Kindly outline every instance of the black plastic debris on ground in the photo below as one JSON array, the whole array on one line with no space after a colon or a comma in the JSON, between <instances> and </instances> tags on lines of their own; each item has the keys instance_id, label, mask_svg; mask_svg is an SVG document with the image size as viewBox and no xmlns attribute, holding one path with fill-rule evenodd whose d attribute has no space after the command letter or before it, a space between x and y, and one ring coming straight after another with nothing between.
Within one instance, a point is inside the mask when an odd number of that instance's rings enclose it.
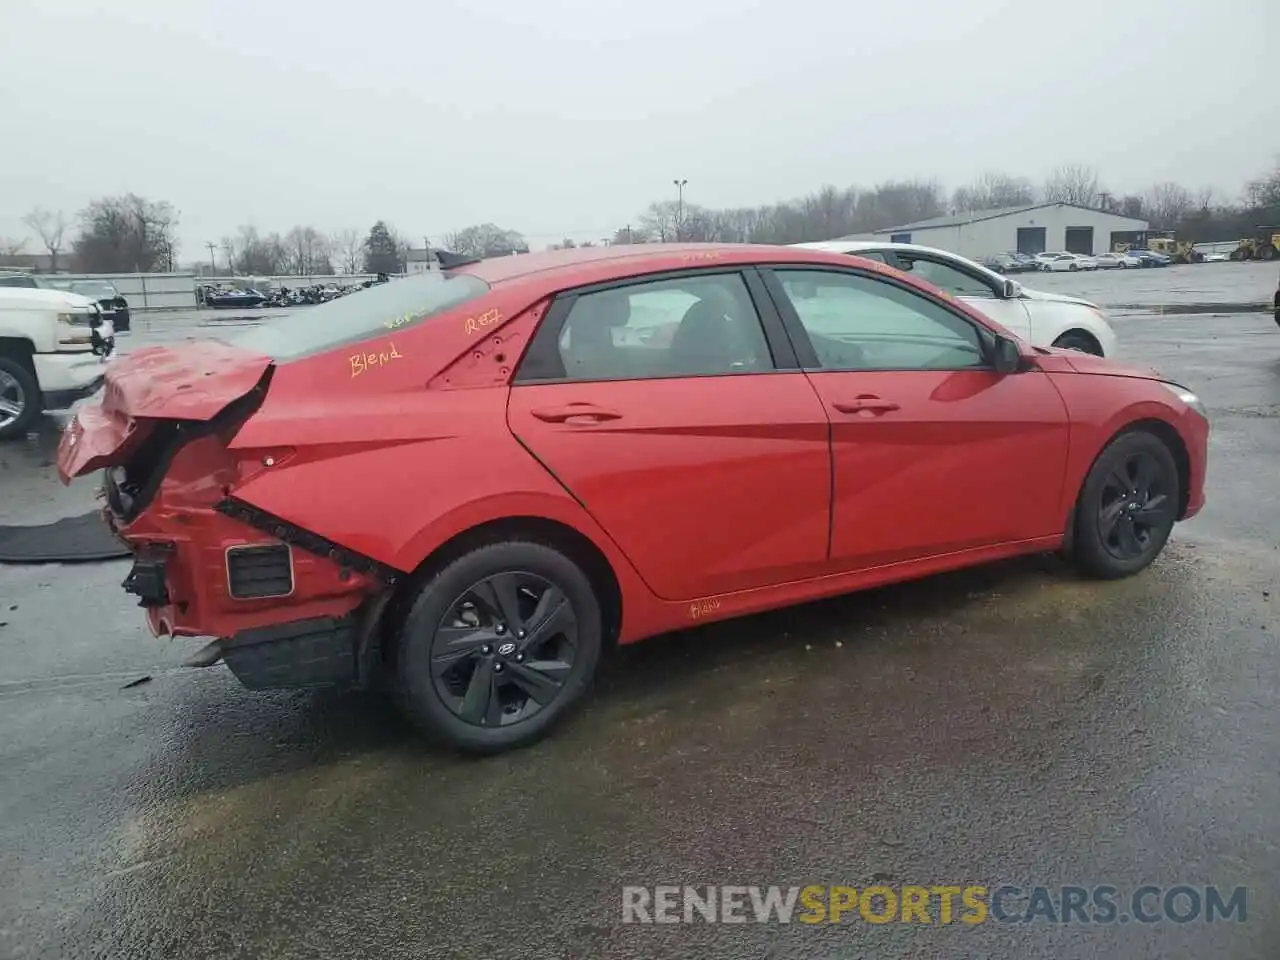
<instances>
[{"instance_id":1,"label":"black plastic debris on ground","mask_svg":"<svg viewBox=\"0 0 1280 960\"><path fill-rule=\"evenodd\" d=\"M0 563L21 564L93 562L126 557L130 552L128 547L113 534L97 510L81 516L67 518L48 524L32 526L0 526Z\"/></svg>"}]
</instances>

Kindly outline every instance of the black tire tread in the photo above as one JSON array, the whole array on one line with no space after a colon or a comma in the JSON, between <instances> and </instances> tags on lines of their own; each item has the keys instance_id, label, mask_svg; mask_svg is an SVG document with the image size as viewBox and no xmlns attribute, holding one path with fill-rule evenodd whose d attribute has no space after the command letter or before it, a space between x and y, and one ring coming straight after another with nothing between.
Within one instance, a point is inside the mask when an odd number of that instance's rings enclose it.
<instances>
[{"instance_id":1,"label":"black tire tread","mask_svg":"<svg viewBox=\"0 0 1280 960\"><path fill-rule=\"evenodd\" d=\"M423 579L395 637L397 648L388 685L394 702L410 722L431 741L467 754L486 755L524 747L541 739L573 712L592 685L602 646L602 613L588 577L575 562L555 548L534 540L508 540L481 545L461 555ZM510 728L482 729L458 720L439 699L428 679L424 688L416 685L405 646L420 637L430 623L431 629L445 611L440 606L451 601L468 583L501 570L494 559L516 552L531 554L560 569L560 575L574 582L557 584L571 596L579 622L577 660L584 668L571 676L562 698L526 722ZM456 593L451 581L457 579L461 585ZM474 569L479 573L457 574Z\"/></svg>"},{"instance_id":2,"label":"black tire tread","mask_svg":"<svg viewBox=\"0 0 1280 960\"><path fill-rule=\"evenodd\" d=\"M1124 562L1112 556L1101 542L1097 534L1093 504L1100 493L1099 487L1119 453L1142 446L1159 459L1175 480L1174 502L1180 502L1182 482L1173 453L1163 439L1148 430L1137 428L1122 432L1112 439L1096 458L1085 479L1078 497L1075 513L1072 559L1082 573L1093 578L1107 580L1124 578L1142 571L1163 551L1169 531L1163 534L1158 547L1149 558L1138 558L1134 561Z\"/></svg>"},{"instance_id":3,"label":"black tire tread","mask_svg":"<svg viewBox=\"0 0 1280 960\"><path fill-rule=\"evenodd\" d=\"M18 358L5 354L0 354L0 367L20 382L26 397L26 406L22 414L12 423L0 429L0 440L9 440L25 436L42 411L42 394L33 371Z\"/></svg>"}]
</instances>

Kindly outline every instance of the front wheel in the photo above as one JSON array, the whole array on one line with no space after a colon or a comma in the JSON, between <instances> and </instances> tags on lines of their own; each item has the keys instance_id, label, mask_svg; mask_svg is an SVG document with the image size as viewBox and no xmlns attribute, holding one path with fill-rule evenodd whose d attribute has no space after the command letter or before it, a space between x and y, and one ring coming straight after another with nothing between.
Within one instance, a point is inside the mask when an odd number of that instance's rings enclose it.
<instances>
[{"instance_id":1,"label":"front wheel","mask_svg":"<svg viewBox=\"0 0 1280 960\"><path fill-rule=\"evenodd\" d=\"M538 741L581 700L592 682L602 647L602 614L589 579L571 559L549 546L529 541L508 541L481 547L453 561L421 587L401 629L395 656L395 695L403 711L428 735L466 753L492 754Z\"/></svg>"},{"instance_id":2,"label":"front wheel","mask_svg":"<svg viewBox=\"0 0 1280 960\"><path fill-rule=\"evenodd\" d=\"M1084 573L1103 579L1115 579L1136 574L1151 564L1165 546L1177 517L1182 489L1176 463L1167 445L1158 437L1145 431L1134 431L1117 436L1100 454L1085 480L1077 501L1074 536L1074 560Z\"/></svg>"},{"instance_id":3,"label":"front wheel","mask_svg":"<svg viewBox=\"0 0 1280 960\"><path fill-rule=\"evenodd\" d=\"M38 383L31 369L20 359L6 355L0 355L0 440L7 440L25 436L41 412L42 396Z\"/></svg>"}]
</instances>

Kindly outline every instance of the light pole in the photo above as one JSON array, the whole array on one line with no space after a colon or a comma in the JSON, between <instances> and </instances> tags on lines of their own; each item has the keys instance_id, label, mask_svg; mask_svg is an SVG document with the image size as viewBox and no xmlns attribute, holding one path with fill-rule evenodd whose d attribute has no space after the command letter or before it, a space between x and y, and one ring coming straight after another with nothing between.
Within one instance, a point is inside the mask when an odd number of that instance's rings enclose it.
<instances>
[{"instance_id":1,"label":"light pole","mask_svg":"<svg viewBox=\"0 0 1280 960\"><path fill-rule=\"evenodd\" d=\"M216 271L215 253L216 245L212 242L206 242L205 246L209 249L211 261L211 276L216 275L217 269Z\"/></svg>"},{"instance_id":2,"label":"light pole","mask_svg":"<svg viewBox=\"0 0 1280 960\"><path fill-rule=\"evenodd\" d=\"M687 184L687 179L674 179L673 184L677 187L678 193L678 199L677 218L675 227L677 242L681 239L683 220L683 194L684 188Z\"/></svg>"}]
</instances>

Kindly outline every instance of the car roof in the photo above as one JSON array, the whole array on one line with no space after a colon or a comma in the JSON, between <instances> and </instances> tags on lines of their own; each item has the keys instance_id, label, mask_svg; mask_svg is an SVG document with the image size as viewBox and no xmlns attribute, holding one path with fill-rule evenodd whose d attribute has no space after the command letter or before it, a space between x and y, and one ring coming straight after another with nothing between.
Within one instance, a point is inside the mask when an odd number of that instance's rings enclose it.
<instances>
[{"instance_id":1,"label":"car roof","mask_svg":"<svg viewBox=\"0 0 1280 960\"><path fill-rule=\"evenodd\" d=\"M891 250L905 252L936 253L955 258L968 260L969 258L938 248L918 244L868 240L831 240L800 243L792 246L796 248L847 254L863 250Z\"/></svg>"},{"instance_id":2,"label":"car roof","mask_svg":"<svg viewBox=\"0 0 1280 960\"><path fill-rule=\"evenodd\" d=\"M719 243L658 243L578 248L494 257L457 267L449 272L470 274L494 285L530 280L551 288L590 284L639 275L720 264L737 265L756 263L807 263L847 265L847 257L840 251L826 251L778 245Z\"/></svg>"}]
</instances>

